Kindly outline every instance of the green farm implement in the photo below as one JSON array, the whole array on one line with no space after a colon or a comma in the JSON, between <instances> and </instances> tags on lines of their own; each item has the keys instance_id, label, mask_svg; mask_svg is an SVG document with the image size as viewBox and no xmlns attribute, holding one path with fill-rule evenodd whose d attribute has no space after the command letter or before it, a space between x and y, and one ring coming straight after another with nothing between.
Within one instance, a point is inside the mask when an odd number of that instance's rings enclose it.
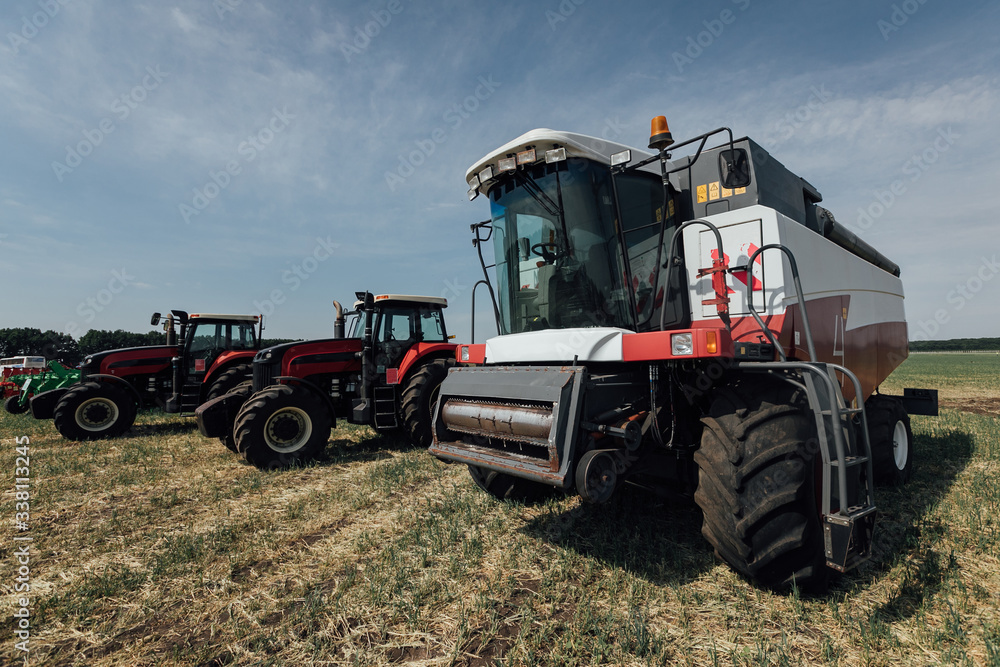
<instances>
[{"instance_id":1,"label":"green farm implement","mask_svg":"<svg viewBox=\"0 0 1000 667\"><path fill-rule=\"evenodd\" d=\"M47 391L67 387L80 381L80 370L66 368L57 361L49 361L47 369L8 369L4 371L4 376L1 383L4 407L9 414L20 414L29 410L29 400L32 396Z\"/></svg>"}]
</instances>

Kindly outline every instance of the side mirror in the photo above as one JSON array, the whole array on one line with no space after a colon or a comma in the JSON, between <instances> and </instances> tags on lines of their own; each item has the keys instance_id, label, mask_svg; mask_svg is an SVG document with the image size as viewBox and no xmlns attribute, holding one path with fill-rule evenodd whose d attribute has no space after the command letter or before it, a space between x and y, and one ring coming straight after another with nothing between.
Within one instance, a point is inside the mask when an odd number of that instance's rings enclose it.
<instances>
[{"instance_id":1,"label":"side mirror","mask_svg":"<svg viewBox=\"0 0 1000 667\"><path fill-rule=\"evenodd\" d=\"M160 321L161 315L161 313L157 312L155 312L152 316L150 322L151 325L154 326L158 325Z\"/></svg>"},{"instance_id":2,"label":"side mirror","mask_svg":"<svg viewBox=\"0 0 1000 667\"><path fill-rule=\"evenodd\" d=\"M751 181L748 155L744 149L721 150L719 160L720 178L723 188L732 189L747 187Z\"/></svg>"}]
</instances>

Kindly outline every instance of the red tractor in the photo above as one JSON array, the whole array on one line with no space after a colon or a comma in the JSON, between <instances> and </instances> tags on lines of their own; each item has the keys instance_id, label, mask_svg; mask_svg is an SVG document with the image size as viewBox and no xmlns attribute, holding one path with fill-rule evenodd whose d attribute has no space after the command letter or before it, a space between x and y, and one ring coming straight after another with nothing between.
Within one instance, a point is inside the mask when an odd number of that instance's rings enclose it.
<instances>
[{"instance_id":1,"label":"red tractor","mask_svg":"<svg viewBox=\"0 0 1000 667\"><path fill-rule=\"evenodd\" d=\"M251 315L189 314L175 309L165 317L166 345L104 351L88 355L81 366L81 380L73 386L40 393L29 401L35 419L53 419L57 430L68 440L88 440L122 435L131 427L139 409L156 405L168 413L193 413L202 402L226 393L249 376L252 359L259 348L260 317ZM160 313L155 313L150 322L154 326L160 323Z\"/></svg>"},{"instance_id":2,"label":"red tractor","mask_svg":"<svg viewBox=\"0 0 1000 667\"><path fill-rule=\"evenodd\" d=\"M704 515L702 533L721 558L747 577L768 587L822 588L830 568L842 572L869 558L875 521L874 483L904 483L911 473L913 447L908 413L937 414L936 391L907 389L901 397L878 394L877 387L908 355L900 268L837 222L820 203L821 194L749 138L735 139L727 127L675 144L663 116L653 120L648 152L575 133L536 129L489 153L466 172L470 198L486 195L492 219L474 226L476 244L493 240L499 335L479 345L461 345L457 360L479 365L453 369L438 392L431 454L469 466L474 482L496 497L529 499L556 489L581 495L587 502L604 503L626 483L668 496L692 496ZM689 154L674 158L671 152L686 146Z\"/></svg>"},{"instance_id":3,"label":"red tractor","mask_svg":"<svg viewBox=\"0 0 1000 667\"><path fill-rule=\"evenodd\" d=\"M339 415L350 423L370 425L381 433L402 427L413 444L426 447L431 441L430 410L449 366L455 365L455 344L450 343L442 313L448 302L440 297L358 293L352 335L345 337L345 313L338 302L334 338L289 343L261 350L253 360L252 382L243 383L228 394L204 404L196 411L200 432L207 437L217 437L256 466L266 468L284 467L309 461L323 450Z\"/></svg>"}]
</instances>

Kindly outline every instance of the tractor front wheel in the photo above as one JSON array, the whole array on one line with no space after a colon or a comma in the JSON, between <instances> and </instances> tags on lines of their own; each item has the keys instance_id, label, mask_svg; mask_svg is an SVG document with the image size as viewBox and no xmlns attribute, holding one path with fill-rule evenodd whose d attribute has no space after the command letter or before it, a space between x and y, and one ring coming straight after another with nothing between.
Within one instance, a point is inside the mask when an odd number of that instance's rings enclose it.
<instances>
[{"instance_id":1,"label":"tractor front wheel","mask_svg":"<svg viewBox=\"0 0 1000 667\"><path fill-rule=\"evenodd\" d=\"M135 401L122 389L105 382L85 382L72 387L61 397L54 410L53 417L56 428L65 439L76 441L91 440L108 437L116 437L127 431L135 420L137 409Z\"/></svg>"},{"instance_id":2,"label":"tractor front wheel","mask_svg":"<svg viewBox=\"0 0 1000 667\"><path fill-rule=\"evenodd\" d=\"M237 365L220 374L213 382L206 395L206 401L238 391L242 394L243 402L251 394L251 365ZM223 445L232 451L237 451L233 429L234 424L230 424L227 434L219 438Z\"/></svg>"},{"instance_id":3,"label":"tractor front wheel","mask_svg":"<svg viewBox=\"0 0 1000 667\"><path fill-rule=\"evenodd\" d=\"M254 394L243 405L236 417L234 431L237 450L242 453L248 462L260 468L273 469L303 464L314 458L325 446L329 438L332 421L328 407L320 397L307 388L291 385L276 385L264 389Z\"/></svg>"},{"instance_id":4,"label":"tractor front wheel","mask_svg":"<svg viewBox=\"0 0 1000 667\"><path fill-rule=\"evenodd\" d=\"M703 422L705 426L700 447L694 457L699 469L699 482L694 498L703 513L702 533L718 555L734 569L762 585L783 591L795 584L802 590L823 591L828 577L817 491L819 485L815 422L802 391L782 381L757 381L721 389Z\"/></svg>"},{"instance_id":5,"label":"tractor front wheel","mask_svg":"<svg viewBox=\"0 0 1000 667\"><path fill-rule=\"evenodd\" d=\"M449 360L437 359L425 365L413 374L402 394L401 409L405 428L410 440L415 446L426 448L430 446L432 438L431 423L434 409L441 385L447 376L449 367L455 364Z\"/></svg>"},{"instance_id":6,"label":"tractor front wheel","mask_svg":"<svg viewBox=\"0 0 1000 667\"><path fill-rule=\"evenodd\" d=\"M909 417L900 400L886 396L874 395L867 401L865 406L872 457L873 470L876 483L885 486L898 486L908 482L912 472L912 434Z\"/></svg>"}]
</instances>

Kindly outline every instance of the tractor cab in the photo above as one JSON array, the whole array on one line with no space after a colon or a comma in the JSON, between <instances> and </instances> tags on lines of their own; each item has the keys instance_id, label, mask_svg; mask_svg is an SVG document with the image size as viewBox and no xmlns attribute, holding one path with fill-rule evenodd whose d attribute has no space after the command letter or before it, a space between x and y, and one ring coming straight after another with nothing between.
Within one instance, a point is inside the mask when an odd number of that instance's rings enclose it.
<instances>
[{"instance_id":1,"label":"tractor cab","mask_svg":"<svg viewBox=\"0 0 1000 667\"><path fill-rule=\"evenodd\" d=\"M390 427L396 422L397 384L404 371L407 355L418 349L418 344L446 344L449 340L444 321L443 310L447 305L447 300L440 297L392 294L374 295L359 291L355 308L360 316L355 331L362 332L363 346L362 386L359 398L354 401L352 422L371 423L371 409L375 408L374 418L377 428ZM385 409L379 411L378 406L384 404Z\"/></svg>"},{"instance_id":2,"label":"tractor cab","mask_svg":"<svg viewBox=\"0 0 1000 667\"><path fill-rule=\"evenodd\" d=\"M172 368L169 397L157 399L167 412L191 412L202 402L206 377L213 367L224 365L259 349L262 320L261 316L200 313L189 314L179 310L172 310L165 318L164 327L169 344L178 344L178 355L171 360ZM154 313L150 323L155 326L160 323L160 313Z\"/></svg>"},{"instance_id":3,"label":"tractor cab","mask_svg":"<svg viewBox=\"0 0 1000 667\"><path fill-rule=\"evenodd\" d=\"M202 377L222 353L229 351L240 351L257 350L259 346L256 328L260 319L256 316L207 314L192 314L189 320L182 353L188 377Z\"/></svg>"}]
</instances>

